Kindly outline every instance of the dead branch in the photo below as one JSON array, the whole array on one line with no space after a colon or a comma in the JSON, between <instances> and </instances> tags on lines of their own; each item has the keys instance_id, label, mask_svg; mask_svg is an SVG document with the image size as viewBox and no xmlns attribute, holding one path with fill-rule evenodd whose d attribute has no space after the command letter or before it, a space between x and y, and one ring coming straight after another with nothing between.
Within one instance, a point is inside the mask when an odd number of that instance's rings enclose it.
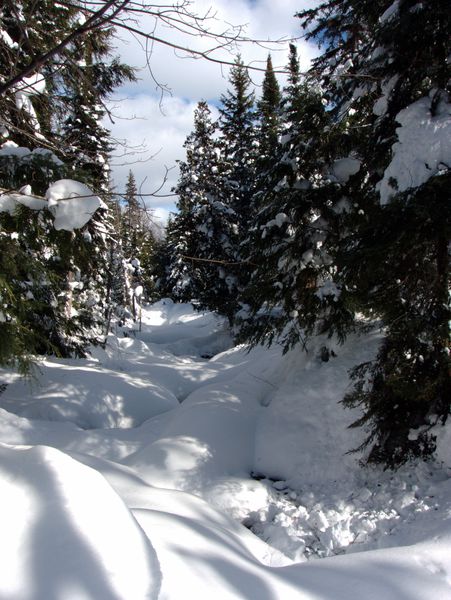
<instances>
[{"instance_id":1,"label":"dead branch","mask_svg":"<svg viewBox=\"0 0 451 600\"><path fill-rule=\"evenodd\" d=\"M221 264L226 266L243 265L248 264L246 265L257 266L255 263L248 261L228 261L216 259L207 259L196 257L181 255L181 258L187 260L199 262L211 263L216 264Z\"/></svg>"}]
</instances>

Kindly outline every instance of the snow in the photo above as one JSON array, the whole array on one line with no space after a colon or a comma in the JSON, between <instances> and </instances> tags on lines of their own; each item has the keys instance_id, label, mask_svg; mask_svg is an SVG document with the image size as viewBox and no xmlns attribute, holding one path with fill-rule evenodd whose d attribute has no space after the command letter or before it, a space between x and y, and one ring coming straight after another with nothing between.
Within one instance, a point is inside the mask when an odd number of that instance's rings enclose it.
<instances>
[{"instance_id":1,"label":"snow","mask_svg":"<svg viewBox=\"0 0 451 600\"><path fill-rule=\"evenodd\" d=\"M26 147L19 146L14 142L9 140L0 145L0 156L19 158L26 161L41 156L47 160L59 166L63 164L61 160L56 155L46 148L36 148L32 150Z\"/></svg>"},{"instance_id":2,"label":"snow","mask_svg":"<svg viewBox=\"0 0 451 600\"><path fill-rule=\"evenodd\" d=\"M385 23L395 18L399 11L399 0L395 0L384 12L379 19L380 23Z\"/></svg>"},{"instance_id":3,"label":"snow","mask_svg":"<svg viewBox=\"0 0 451 600\"><path fill-rule=\"evenodd\" d=\"M90 190L86 185L76 181L66 179L55 182L50 185L46 193L46 199L31 196L31 189L30 185L23 186L19 192L5 193L0 193L0 212L6 212L13 216L19 204L35 210L49 209L54 217L54 229L70 231L84 227L90 220L98 208L107 208L103 201ZM0 148L0 152L4 151L4 155L23 156L37 153L44 154L38 149L32 153L26 148L20 148L16 144L7 142ZM86 237L87 242L90 237Z\"/></svg>"},{"instance_id":4,"label":"snow","mask_svg":"<svg viewBox=\"0 0 451 600\"><path fill-rule=\"evenodd\" d=\"M279 228L283 226L283 224L289 221L289 217L284 213L278 213L275 218L269 221L264 227L267 228L275 226Z\"/></svg>"},{"instance_id":5,"label":"snow","mask_svg":"<svg viewBox=\"0 0 451 600\"><path fill-rule=\"evenodd\" d=\"M157 557L148 539L137 524L132 514L101 474L55 449L43 446L28 447L24 446L9 447L0 445L0 461L2 508L0 512L2 577L2 597L27 599L42 598L157 598L161 579ZM84 487L90 493L80 493L80 487ZM46 576L49 569L54 576Z\"/></svg>"},{"instance_id":6,"label":"snow","mask_svg":"<svg viewBox=\"0 0 451 600\"><path fill-rule=\"evenodd\" d=\"M331 169L331 174L332 178L340 183L347 183L351 176L355 175L360 169L361 163L358 159L351 157L347 157L338 159L332 164Z\"/></svg>"},{"instance_id":7,"label":"snow","mask_svg":"<svg viewBox=\"0 0 451 600\"><path fill-rule=\"evenodd\" d=\"M386 113L388 106L388 100L391 93L399 79L399 75L395 75L387 80L383 81L381 87L382 94L375 103L373 107L373 113L378 116L382 116Z\"/></svg>"},{"instance_id":8,"label":"snow","mask_svg":"<svg viewBox=\"0 0 451 600\"><path fill-rule=\"evenodd\" d=\"M396 193L420 186L436 175L443 169L449 169L451 162L451 104L441 100L438 105L435 114L431 114L431 98L423 97L398 113L396 120L400 125L396 130L398 141L392 146L392 160L386 169L379 185L380 201L382 205L387 204ZM392 184L393 179L397 184Z\"/></svg>"},{"instance_id":9,"label":"snow","mask_svg":"<svg viewBox=\"0 0 451 600\"><path fill-rule=\"evenodd\" d=\"M359 467L360 454L346 454L361 443L365 432L346 428L359 415L337 404L349 386L348 368L375 355L381 334L350 338L343 347L321 338L308 345L308 354L295 349L284 355L276 344L269 349L233 347L222 321L210 313L195 313L191 307L166 300L143 308L141 332L118 326L104 349L94 348L90 357L78 360L45 359L29 383L10 371L0 371L0 382L8 384L0 396L0 523L1 597L10 600L177 600L184 598L231 600L446 600L451 594L451 427L437 427L437 461L408 463L398 473ZM327 364L319 358L323 345L334 351Z\"/></svg>"},{"instance_id":10,"label":"snow","mask_svg":"<svg viewBox=\"0 0 451 600\"><path fill-rule=\"evenodd\" d=\"M41 210L47 207L47 202L39 198L32 196L27 189L25 193L13 193L5 194L7 193L0 194L0 212L6 212L13 216L19 205L23 205L33 210Z\"/></svg>"},{"instance_id":11,"label":"snow","mask_svg":"<svg viewBox=\"0 0 451 600\"><path fill-rule=\"evenodd\" d=\"M42 74L36 73L28 77L23 77L19 83L15 87L15 98L16 108L20 111L22 110L28 113L30 118L30 122L34 129L36 137L42 137L40 133L40 126L38 121L36 112L32 103L31 98L34 95L44 93L46 88L45 78Z\"/></svg>"},{"instance_id":12,"label":"snow","mask_svg":"<svg viewBox=\"0 0 451 600\"><path fill-rule=\"evenodd\" d=\"M0 37L6 45L10 47L11 49L15 49L19 47L18 46L17 42L14 42L7 32L3 29L0 29Z\"/></svg>"},{"instance_id":13,"label":"snow","mask_svg":"<svg viewBox=\"0 0 451 600\"><path fill-rule=\"evenodd\" d=\"M68 179L64 179L55 182L50 185L47 191L46 196L48 203L48 207L55 217L54 224L55 229L60 230L72 231L84 227L98 208L105 208L105 205L99 197L93 194L89 187L79 182Z\"/></svg>"},{"instance_id":14,"label":"snow","mask_svg":"<svg viewBox=\"0 0 451 600\"><path fill-rule=\"evenodd\" d=\"M341 290L337 286L332 280L326 280L320 285L319 285L318 289L314 294L322 301L328 297L332 297L337 302L341 294Z\"/></svg>"}]
</instances>

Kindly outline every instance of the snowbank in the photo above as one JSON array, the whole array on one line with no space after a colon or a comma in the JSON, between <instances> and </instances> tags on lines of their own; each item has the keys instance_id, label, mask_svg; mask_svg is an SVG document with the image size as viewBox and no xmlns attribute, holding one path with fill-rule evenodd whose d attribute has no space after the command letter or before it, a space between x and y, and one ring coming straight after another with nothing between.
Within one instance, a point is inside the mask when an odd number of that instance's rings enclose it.
<instances>
[{"instance_id":1,"label":"snowbank","mask_svg":"<svg viewBox=\"0 0 451 600\"><path fill-rule=\"evenodd\" d=\"M84 429L130 428L135 427L152 417L174 408L178 403L177 399L168 389L144 376L140 377L136 374L132 377L127 374L99 367L91 361L58 361L42 361L39 366L41 377L37 382L17 379L10 384L2 397L2 407L12 413L32 419L70 422Z\"/></svg>"},{"instance_id":2,"label":"snowbank","mask_svg":"<svg viewBox=\"0 0 451 600\"><path fill-rule=\"evenodd\" d=\"M321 341L310 347L308 356L295 350L283 356L278 348L230 348L208 361L199 355L211 351L219 323L211 315L195 313L190 307L165 302L143 309L143 331L111 336L106 350L95 349L92 358L75 361L46 360L33 387L18 381L13 373L0 372L0 380L9 384L0 397L0 497L1 559L0 597L10 600L149 600L179 600L183 598L239 600L448 600L451 588L451 425L438 430L438 461L408 464L398 473L360 469L357 456L345 454L359 443L363 434L346 428L356 415L337 404L348 384L347 368L375 354L379 337L351 338L326 364L318 358Z\"/></svg>"},{"instance_id":3,"label":"snowbank","mask_svg":"<svg viewBox=\"0 0 451 600\"><path fill-rule=\"evenodd\" d=\"M0 445L0 492L3 504L0 513L2 575L0 586L0 597L24 600L57 598L61 600L90 599L130 600L130 598L157 599L161 578L158 560L149 540L143 533L128 509L100 474L54 449L43 447L10 447Z\"/></svg>"}]
</instances>

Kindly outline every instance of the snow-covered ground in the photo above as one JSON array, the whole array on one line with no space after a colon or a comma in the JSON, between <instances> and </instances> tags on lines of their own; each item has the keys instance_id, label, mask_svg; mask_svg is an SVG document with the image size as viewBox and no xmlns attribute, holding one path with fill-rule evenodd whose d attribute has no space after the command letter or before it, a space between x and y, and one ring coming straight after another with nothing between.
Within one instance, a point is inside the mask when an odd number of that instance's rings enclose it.
<instances>
[{"instance_id":1,"label":"snow-covered ground","mask_svg":"<svg viewBox=\"0 0 451 600\"><path fill-rule=\"evenodd\" d=\"M142 600L146 599L359 600L451 600L451 427L440 429L437 462L410 464L397 473L359 467L357 454L345 454L361 442L363 431L346 429L357 415L337 404L348 386L347 369L375 353L379 335L350 339L326 364L318 359L321 341L306 354L297 349L283 356L278 348L233 348L225 326L214 315L194 313L191 307L165 301L144 309L141 333L119 330L110 337L106 349L94 349L88 360L43 360L32 381L22 381L12 373L0 372L0 384L8 384L0 396L0 594L2 600Z\"/></svg>"}]
</instances>

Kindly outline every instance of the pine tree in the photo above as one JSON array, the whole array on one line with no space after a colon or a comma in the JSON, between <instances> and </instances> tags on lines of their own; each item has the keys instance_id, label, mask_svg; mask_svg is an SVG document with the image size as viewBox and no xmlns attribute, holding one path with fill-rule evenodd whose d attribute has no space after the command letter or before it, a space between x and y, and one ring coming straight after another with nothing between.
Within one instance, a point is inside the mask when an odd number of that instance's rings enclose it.
<instances>
[{"instance_id":1,"label":"pine tree","mask_svg":"<svg viewBox=\"0 0 451 600\"><path fill-rule=\"evenodd\" d=\"M125 256L129 259L137 256L139 252L140 239L143 235L141 214L142 210L138 201L138 191L135 178L133 172L130 170L128 175L125 192L124 199L125 204L121 219L122 235L122 243Z\"/></svg>"},{"instance_id":2,"label":"pine tree","mask_svg":"<svg viewBox=\"0 0 451 600\"><path fill-rule=\"evenodd\" d=\"M4 302L1 361L26 361L31 354L53 353L63 356L84 352L87 344L97 339L96 327L102 324L105 318L106 252L110 237L105 208L100 208L82 230L55 231L51 214L43 207L38 211L23 206L29 193L44 194L49 184L57 179L74 176L94 185L102 186L98 175L106 173L104 157L92 152L89 160L94 168L83 171L81 164L70 165L68 154L61 143L61 115L73 115L71 101L82 80L88 103L94 98L101 101L128 74L130 69L100 64L99 57L106 57L107 49L103 41L103 50L90 49L85 52L83 46L66 48L59 59L51 60L37 73L0 98L3 137L9 139L2 145L0 187L15 190L23 189L17 211L0 211L0 232L4 254L2 258L3 268L0 296ZM0 42L7 55L1 54L2 71L8 78L30 63L37 50L43 54L69 33L84 16L83 11L75 6L63 11L47 0L12 2L6 0L0 12ZM86 121L78 133L78 149L88 140L86 147L99 132ZM93 47L105 34L93 34L87 42ZM98 57L89 63L83 62L82 56ZM92 78L89 86L85 85L88 71ZM86 77L78 77L82 68L86 68ZM95 122L99 114L93 114Z\"/></svg>"},{"instance_id":3,"label":"pine tree","mask_svg":"<svg viewBox=\"0 0 451 600\"><path fill-rule=\"evenodd\" d=\"M64 38L79 12L78 8L72 7L62 10L49 0L4 0L0 9L0 68L0 72L6 81L15 75L28 65L38 52L45 53ZM54 114L55 98L50 98L48 92L50 80L61 67L57 61L51 61L40 70L19 83L13 88L0 97L0 111L4 137L8 137L20 146L30 148L45 147L56 151L56 146L49 135Z\"/></svg>"},{"instance_id":4,"label":"pine tree","mask_svg":"<svg viewBox=\"0 0 451 600\"><path fill-rule=\"evenodd\" d=\"M219 127L223 139L222 156L226 170L226 177L224 181L224 193L229 199L229 205L239 217L241 226L245 230L251 218L251 199L254 191L256 151L254 101L254 94L250 89L251 82L246 68L240 56L238 56L230 72L229 81L231 88L221 99Z\"/></svg>"},{"instance_id":5,"label":"pine tree","mask_svg":"<svg viewBox=\"0 0 451 600\"><path fill-rule=\"evenodd\" d=\"M262 86L262 95L257 105L256 116L259 122L257 138L258 142L258 158L256 162L256 178L263 182L267 170L273 165L278 146L280 131L280 109L281 95L279 87L274 71L270 54L267 60L265 75ZM255 188L259 187L258 181Z\"/></svg>"},{"instance_id":6,"label":"pine tree","mask_svg":"<svg viewBox=\"0 0 451 600\"><path fill-rule=\"evenodd\" d=\"M236 309L236 275L232 267L237 246L237 218L235 212L225 202L224 166L221 159L221 146L215 137L216 125L212 123L210 110L206 102L200 102L195 112L194 129L185 142L186 154L186 162L180 163L180 178L176 191L179 196L178 207L179 211L168 227L168 245L172 254L169 279L172 283L172 296L180 300L193 300L198 308L213 310L225 315L231 320Z\"/></svg>"},{"instance_id":7,"label":"pine tree","mask_svg":"<svg viewBox=\"0 0 451 600\"><path fill-rule=\"evenodd\" d=\"M74 43L70 48L72 59L58 77L52 79L53 88L59 92L61 107L61 131L63 151L63 158L70 162L75 176L90 185L98 192L107 192L109 184L109 153L111 149L110 132L104 126L102 122L107 113L105 102L114 89L127 81L134 81L135 77L132 69L115 58L111 60L113 29L96 30Z\"/></svg>"},{"instance_id":8,"label":"pine tree","mask_svg":"<svg viewBox=\"0 0 451 600\"><path fill-rule=\"evenodd\" d=\"M343 280L354 289L360 305L369 315L382 317L385 328L385 339L375 360L354 369L355 389L345 399L346 405L363 407L364 415L355 425L363 425L369 433L364 445L369 447L368 460L395 466L416 455L430 456L436 446L432 426L447 419L450 408L448 305L449 270L445 249L450 236L449 209L450 157L432 153L431 148L440 148L440 134L451 127L449 115L450 98L448 57L450 53L451 16L447 1L417 3L412 0L351 2L336 0L301 14L305 26L311 26L310 36L321 39L325 46L324 52L315 62L313 68L320 78L336 115L354 113L352 118L359 133L348 133L347 143L358 153L361 161L360 188L354 190L353 202L357 207L353 222L354 234L343 249ZM428 140L426 148L420 139Z\"/></svg>"},{"instance_id":9,"label":"pine tree","mask_svg":"<svg viewBox=\"0 0 451 600\"><path fill-rule=\"evenodd\" d=\"M136 318L137 310L137 300L135 291L140 285L148 298L152 292L153 285L150 272L152 265L151 255L155 244L155 239L152 231L151 214L144 204L140 204L136 182L133 172L130 170L128 176L124 198L124 207L120 217L120 243L123 259L123 273L121 278L124 286L124 305L132 309L133 318Z\"/></svg>"},{"instance_id":10,"label":"pine tree","mask_svg":"<svg viewBox=\"0 0 451 600\"><path fill-rule=\"evenodd\" d=\"M307 337L321 333L336 334L341 342L347 331L353 327L353 314L348 305L347 293L341 284L337 267L337 255L342 232L342 218L340 204L343 200L348 179L340 181L333 174L334 156L339 150L336 140L339 128L333 132L333 122L323 103L322 96L313 81L301 81L295 46L291 46L288 84L284 91L282 105L283 136L276 153L273 166L268 173L265 189L259 196L260 207L246 245L250 252L246 257L254 267L249 284L242 297L243 309L240 313L240 328L239 339L254 343L271 343L275 338L281 342L285 350L300 342L305 345Z\"/></svg>"}]
</instances>

